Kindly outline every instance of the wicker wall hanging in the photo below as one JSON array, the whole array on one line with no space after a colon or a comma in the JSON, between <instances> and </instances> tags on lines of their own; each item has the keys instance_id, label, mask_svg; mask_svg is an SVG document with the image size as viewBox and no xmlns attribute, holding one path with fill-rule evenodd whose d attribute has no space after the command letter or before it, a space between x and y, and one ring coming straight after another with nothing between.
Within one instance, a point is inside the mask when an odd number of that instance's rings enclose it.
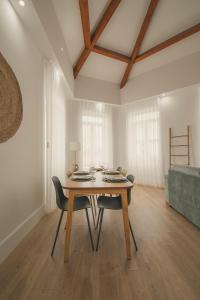
<instances>
[{"instance_id":1,"label":"wicker wall hanging","mask_svg":"<svg viewBox=\"0 0 200 300\"><path fill-rule=\"evenodd\" d=\"M19 127L22 120L23 109L22 106L22 97L19 85L16 77L14 73L9 65L0 52L0 143L5 142L15 134Z\"/></svg>"}]
</instances>

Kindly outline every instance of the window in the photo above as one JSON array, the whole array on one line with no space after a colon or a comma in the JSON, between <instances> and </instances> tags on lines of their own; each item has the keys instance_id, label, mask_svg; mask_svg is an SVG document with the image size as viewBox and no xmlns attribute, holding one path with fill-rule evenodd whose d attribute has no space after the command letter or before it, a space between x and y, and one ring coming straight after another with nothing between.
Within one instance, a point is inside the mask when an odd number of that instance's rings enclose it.
<instances>
[{"instance_id":1,"label":"window","mask_svg":"<svg viewBox=\"0 0 200 300\"><path fill-rule=\"evenodd\" d=\"M103 121L101 117L96 118L91 116L83 116L82 119L82 143L83 158L84 167L88 168L92 166L98 166L106 164L103 160L102 154L103 152L103 148L102 150L103 145L102 141Z\"/></svg>"},{"instance_id":2,"label":"window","mask_svg":"<svg viewBox=\"0 0 200 300\"><path fill-rule=\"evenodd\" d=\"M82 146L81 159L83 168L89 168L93 166L98 166L111 167L113 163L112 152L112 108L106 105L99 103L88 103L86 102L81 104L81 132Z\"/></svg>"}]
</instances>

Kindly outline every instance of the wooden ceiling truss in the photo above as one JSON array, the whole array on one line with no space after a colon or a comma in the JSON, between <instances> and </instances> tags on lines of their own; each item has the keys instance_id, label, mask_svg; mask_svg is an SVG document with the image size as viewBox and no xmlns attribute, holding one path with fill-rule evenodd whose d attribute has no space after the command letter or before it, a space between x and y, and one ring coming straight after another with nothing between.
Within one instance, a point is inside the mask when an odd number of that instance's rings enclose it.
<instances>
[{"instance_id":1,"label":"wooden ceiling truss","mask_svg":"<svg viewBox=\"0 0 200 300\"><path fill-rule=\"evenodd\" d=\"M146 14L142 24L135 43L130 57L114 51L101 47L97 45L97 41L119 5L122 0L111 0L106 10L96 28L93 34L91 34L90 27L89 15L88 0L79 0L80 12L82 24L84 41L85 47L77 61L74 67L74 78L76 78L84 64L91 52L94 52L119 61L126 63L127 65L126 69L120 84L120 88L123 88L126 84L128 80L131 71L132 71L134 64L164 49L200 31L200 23L197 24L178 34L173 36L148 50L140 54L140 49L145 36L159 0L151 0Z\"/></svg>"}]
</instances>

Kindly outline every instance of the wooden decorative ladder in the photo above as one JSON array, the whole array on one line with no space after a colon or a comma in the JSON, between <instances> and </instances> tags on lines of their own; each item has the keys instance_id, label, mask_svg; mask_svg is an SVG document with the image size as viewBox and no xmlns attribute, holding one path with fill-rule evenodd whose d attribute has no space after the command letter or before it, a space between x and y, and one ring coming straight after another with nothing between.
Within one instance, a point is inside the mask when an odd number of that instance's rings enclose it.
<instances>
[{"instance_id":1,"label":"wooden decorative ladder","mask_svg":"<svg viewBox=\"0 0 200 300\"><path fill-rule=\"evenodd\" d=\"M188 124L187 129L187 133L182 135L172 135L172 128L169 128L169 147L170 147L169 151L169 155L170 169L173 165L172 161L173 157L184 157L188 160L187 161L185 165L190 165L190 127ZM174 154L174 150L173 152L172 149L181 148L186 148L186 153L184 154ZM177 139L180 140L180 138L185 138L187 142L179 144L173 144L175 143L171 142Z\"/></svg>"}]
</instances>

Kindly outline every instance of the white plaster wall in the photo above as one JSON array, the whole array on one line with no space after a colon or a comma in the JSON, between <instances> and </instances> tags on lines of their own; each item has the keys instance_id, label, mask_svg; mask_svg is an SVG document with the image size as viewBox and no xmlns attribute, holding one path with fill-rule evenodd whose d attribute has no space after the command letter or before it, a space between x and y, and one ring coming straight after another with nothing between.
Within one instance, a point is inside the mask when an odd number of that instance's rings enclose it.
<instances>
[{"instance_id":1,"label":"white plaster wall","mask_svg":"<svg viewBox=\"0 0 200 300\"><path fill-rule=\"evenodd\" d=\"M26 220L41 208L43 204L43 63L42 58L36 47L32 42L18 17L10 4L8 0L0 0L0 50L12 68L15 73L20 85L23 99L23 119L20 127L15 136L4 143L0 144L0 260L8 254L11 249L22 238L26 231L31 229L32 225L27 227L23 233L10 247L6 248L4 246L5 239L17 229Z\"/></svg>"},{"instance_id":2,"label":"white plaster wall","mask_svg":"<svg viewBox=\"0 0 200 300\"><path fill-rule=\"evenodd\" d=\"M63 73L64 74L71 92L73 93L74 87L74 82L73 69L69 58L67 46L66 46L64 37L60 28L59 22L55 12L54 9L52 2L48 0L32 0L33 5L39 18L42 25L51 44L53 50L61 69L62 69ZM61 48L63 48L63 51L61 51Z\"/></svg>"},{"instance_id":3,"label":"white plaster wall","mask_svg":"<svg viewBox=\"0 0 200 300\"><path fill-rule=\"evenodd\" d=\"M121 90L121 100L122 104L145 98L158 95L164 93L196 84L200 83L200 51L175 61L164 66L135 77L127 82L126 86Z\"/></svg>"},{"instance_id":4,"label":"white plaster wall","mask_svg":"<svg viewBox=\"0 0 200 300\"><path fill-rule=\"evenodd\" d=\"M172 128L172 135L178 135L185 134L187 125L189 125L191 130L190 133L190 150L191 166L199 166L200 160L199 143L200 139L199 124L199 94L199 90L198 86L192 86L183 89L172 92L160 98L160 103L162 126L162 142L163 156L164 172L167 173L169 166L169 128ZM187 149L185 148L176 149L174 154L183 154L187 153ZM175 163L185 164L187 159L179 157L175 159ZM173 143L181 144L185 144L187 139L183 138L179 138Z\"/></svg>"},{"instance_id":5,"label":"white plaster wall","mask_svg":"<svg viewBox=\"0 0 200 300\"><path fill-rule=\"evenodd\" d=\"M75 85L74 94L75 98L83 99L100 102L103 102L111 104L119 104L121 103L119 85L111 82L107 82L102 80L91 78L86 77L82 76L78 76L76 80L75 81Z\"/></svg>"}]
</instances>

